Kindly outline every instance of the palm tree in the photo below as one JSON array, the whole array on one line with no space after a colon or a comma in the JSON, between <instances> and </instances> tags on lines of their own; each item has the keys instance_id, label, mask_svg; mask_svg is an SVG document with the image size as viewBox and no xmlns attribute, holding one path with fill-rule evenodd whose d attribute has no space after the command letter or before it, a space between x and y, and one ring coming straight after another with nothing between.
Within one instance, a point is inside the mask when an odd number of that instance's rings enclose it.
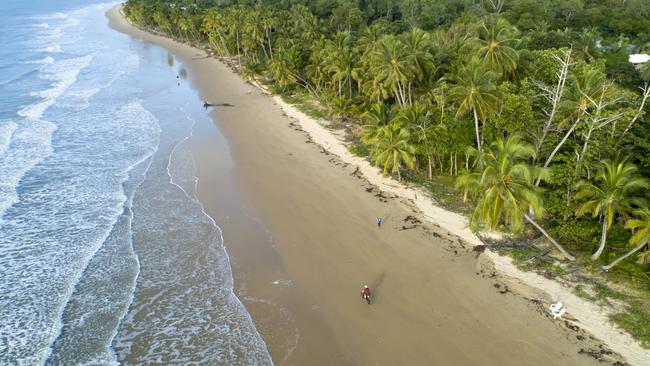
<instances>
[{"instance_id":1,"label":"palm tree","mask_svg":"<svg viewBox=\"0 0 650 366\"><path fill-rule=\"evenodd\" d=\"M417 28L414 28L401 36L402 41L414 59L416 70L416 76L419 81L423 80L429 72L434 70L433 54L431 52L431 42L429 34L421 29Z\"/></svg>"},{"instance_id":2,"label":"palm tree","mask_svg":"<svg viewBox=\"0 0 650 366\"><path fill-rule=\"evenodd\" d=\"M602 267L606 272L623 260L645 247L650 241L650 210L647 208L643 208L635 211L635 215L637 218L627 221L625 228L633 230L637 230L631 238L630 237L629 243L637 246L622 256L618 258L608 265Z\"/></svg>"},{"instance_id":3,"label":"palm tree","mask_svg":"<svg viewBox=\"0 0 650 366\"><path fill-rule=\"evenodd\" d=\"M400 124L404 128L409 129L418 155L426 156L428 168L428 177L432 180L433 173L432 168L433 164L432 159L433 155L437 152L439 146L435 146L432 140L433 136L438 139L447 135L447 130L445 125L441 123L437 124L433 124L434 115L437 115L437 108L426 105L419 100L414 103L400 108L393 121Z\"/></svg>"},{"instance_id":4,"label":"palm tree","mask_svg":"<svg viewBox=\"0 0 650 366\"><path fill-rule=\"evenodd\" d=\"M638 175L636 166L624 160L618 161L604 160L594 178L599 183L595 185L588 181L581 181L576 186L576 200L587 200L576 209L576 213L579 217L590 211L593 218L600 217L602 221L601 241L597 251L591 256L592 260L597 260L603 252L607 239L607 234L615 218L620 215L625 215L632 210L632 206L642 204L641 200L633 194L642 189L646 189L650 186L645 178Z\"/></svg>"},{"instance_id":5,"label":"palm tree","mask_svg":"<svg viewBox=\"0 0 650 366\"><path fill-rule=\"evenodd\" d=\"M262 24L268 45L269 56L272 60L273 58L272 39L271 34L272 36L273 28L278 24L274 16L273 11L271 7L266 7L263 11L265 15L262 20Z\"/></svg>"},{"instance_id":6,"label":"palm tree","mask_svg":"<svg viewBox=\"0 0 650 366\"><path fill-rule=\"evenodd\" d=\"M486 61L491 68L506 78L514 74L519 60L519 55L515 48L517 47L520 42L517 29L502 18L496 17L482 22L479 28L479 44L478 53L482 60Z\"/></svg>"},{"instance_id":7,"label":"palm tree","mask_svg":"<svg viewBox=\"0 0 650 366\"><path fill-rule=\"evenodd\" d=\"M326 64L325 70L331 73L332 81L338 85L337 96L341 96L343 85L347 85L348 97L352 98L352 80L354 75L357 70L356 63L356 51L351 47L352 39L348 33L337 33L333 41L327 42L326 50L327 56L325 60Z\"/></svg>"},{"instance_id":8,"label":"palm tree","mask_svg":"<svg viewBox=\"0 0 650 366\"><path fill-rule=\"evenodd\" d=\"M408 81L413 78L416 72L416 66L414 57L409 52L408 48L398 39L391 35L387 35L380 39L377 50L373 53L370 66L370 72L374 76L373 87L386 90L392 92L396 100L400 105L404 105L410 99L408 93ZM382 98L387 98L387 95L383 95Z\"/></svg>"},{"instance_id":9,"label":"palm tree","mask_svg":"<svg viewBox=\"0 0 650 366\"><path fill-rule=\"evenodd\" d=\"M234 68L232 64L232 58L226 43L222 29L226 29L226 21L223 15L214 9L209 9L206 13L201 27L201 31L206 34L209 41L213 48L217 50L221 48L223 54L227 57L226 61L230 66ZM219 39L220 46L215 42Z\"/></svg>"},{"instance_id":10,"label":"palm tree","mask_svg":"<svg viewBox=\"0 0 650 366\"><path fill-rule=\"evenodd\" d=\"M450 98L458 103L457 117L463 115L471 110L474 118L477 148L481 152L480 121L484 122L489 115L497 110L499 97L499 93L494 82L496 78L495 73L486 69L482 63L475 59L459 70L455 78L455 85L450 89L449 94Z\"/></svg>"},{"instance_id":11,"label":"palm tree","mask_svg":"<svg viewBox=\"0 0 650 366\"><path fill-rule=\"evenodd\" d=\"M229 10L226 16L226 24L229 28L229 33L235 35L236 48L237 52L238 65L238 69L241 70L242 66L241 55L241 31L245 25L244 14L244 10L240 6L235 8L228 8Z\"/></svg>"},{"instance_id":12,"label":"palm tree","mask_svg":"<svg viewBox=\"0 0 650 366\"><path fill-rule=\"evenodd\" d=\"M375 144L381 130L393 120L394 114L392 109L389 105L379 102L372 105L369 110L368 110L361 115L362 120L367 123L364 124L361 131L360 136L361 141L365 144Z\"/></svg>"},{"instance_id":13,"label":"palm tree","mask_svg":"<svg viewBox=\"0 0 650 366\"><path fill-rule=\"evenodd\" d=\"M292 70L290 56L290 50L284 50L283 48L279 48L277 54L275 58L269 62L269 69L268 67L269 76L271 76L281 88L285 88L290 85L296 82L297 80L296 74Z\"/></svg>"},{"instance_id":14,"label":"palm tree","mask_svg":"<svg viewBox=\"0 0 650 366\"><path fill-rule=\"evenodd\" d=\"M409 168L413 169L415 165L414 155L415 153L415 148L410 142L411 137L409 132L406 128L402 128L397 124L392 124L382 128L378 134L371 152L371 156L375 163L383 167L383 173L385 176L390 167L391 173L397 173L399 182L401 179L400 166L404 165Z\"/></svg>"},{"instance_id":15,"label":"palm tree","mask_svg":"<svg viewBox=\"0 0 650 366\"><path fill-rule=\"evenodd\" d=\"M535 158L535 150L533 146L523 141L521 137L515 134L506 139L499 138L486 151L477 153L482 171L464 175L458 178L456 185L467 193L478 194L478 200L471 219L471 224L484 223L490 228L495 228L502 222L514 233L522 232L525 226L524 221L529 222L554 244L557 249L569 260L575 259L547 233L534 219L531 213L540 218L544 215L543 201L540 189L533 184L536 177L548 178L548 170L532 166L527 162Z\"/></svg>"},{"instance_id":16,"label":"palm tree","mask_svg":"<svg viewBox=\"0 0 650 366\"><path fill-rule=\"evenodd\" d=\"M575 52L576 55L584 60L589 61L596 59L602 55L602 53L597 45L597 41L600 37L597 27L592 28L587 28L583 29L581 33L576 42L572 43L572 48Z\"/></svg>"}]
</instances>

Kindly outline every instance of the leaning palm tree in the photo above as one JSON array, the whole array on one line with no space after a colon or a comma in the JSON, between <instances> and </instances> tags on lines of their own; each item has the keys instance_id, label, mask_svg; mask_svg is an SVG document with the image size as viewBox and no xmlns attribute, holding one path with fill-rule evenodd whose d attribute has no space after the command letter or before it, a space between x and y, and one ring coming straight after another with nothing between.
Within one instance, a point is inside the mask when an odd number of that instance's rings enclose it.
<instances>
[{"instance_id":1,"label":"leaning palm tree","mask_svg":"<svg viewBox=\"0 0 650 366\"><path fill-rule=\"evenodd\" d=\"M640 250L650 242L650 210L647 208L643 208L635 211L636 219L631 219L626 223L625 227L632 230L636 230L635 234L630 238L629 243L636 246L625 254L607 265L602 267L606 272L619 263Z\"/></svg>"},{"instance_id":2,"label":"leaning palm tree","mask_svg":"<svg viewBox=\"0 0 650 366\"><path fill-rule=\"evenodd\" d=\"M381 129L376 138L374 146L372 147L371 156L376 165L382 166L384 175L386 175L389 169L393 173L397 173L399 182L401 179L400 166L404 165L412 170L415 166L415 161L414 156L415 152L415 148L410 142L411 137L409 132L406 128L402 128L397 124L391 124Z\"/></svg>"},{"instance_id":3,"label":"leaning palm tree","mask_svg":"<svg viewBox=\"0 0 650 366\"><path fill-rule=\"evenodd\" d=\"M543 234L569 260L575 259L558 243L535 221L534 217L542 218L544 214L543 201L540 188L534 186L534 179L538 177L547 178L549 174L547 170L530 165L528 162L535 157L535 150L533 146L523 141L521 137L515 134L504 140L500 138L495 141L490 148L478 154L482 171L461 176L457 179L456 186L465 190L466 193L478 194L478 200L470 222L474 226L479 223L485 224L490 228L495 228L503 222L509 230L515 233L522 232L527 221Z\"/></svg>"},{"instance_id":4,"label":"leaning palm tree","mask_svg":"<svg viewBox=\"0 0 650 366\"><path fill-rule=\"evenodd\" d=\"M637 167L624 159L620 161L604 160L594 178L599 183L596 185L588 181L581 181L576 186L576 200L587 200L581 204L576 211L577 216L581 216L587 213L591 213L593 218L600 217L602 221L601 238L600 244L597 250L592 256L592 260L597 260L604 250L607 239L607 234L617 216L625 215L632 210L633 205L641 205L643 201L634 194L642 189L650 187L647 180L639 175Z\"/></svg>"},{"instance_id":5,"label":"leaning palm tree","mask_svg":"<svg viewBox=\"0 0 650 366\"><path fill-rule=\"evenodd\" d=\"M455 85L449 90L449 97L458 104L457 117L471 111L474 118L477 149L482 151L480 132L480 121L485 121L488 116L496 111L499 99L499 93L495 84L496 74L488 69L477 59L473 59L465 66L461 68L454 79Z\"/></svg>"}]
</instances>

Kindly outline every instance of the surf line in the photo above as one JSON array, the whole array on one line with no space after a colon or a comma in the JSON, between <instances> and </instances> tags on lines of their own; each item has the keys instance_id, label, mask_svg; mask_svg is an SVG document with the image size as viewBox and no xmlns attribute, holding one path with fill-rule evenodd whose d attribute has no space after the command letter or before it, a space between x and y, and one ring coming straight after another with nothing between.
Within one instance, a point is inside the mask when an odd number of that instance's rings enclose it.
<instances>
[{"instance_id":1,"label":"surf line","mask_svg":"<svg viewBox=\"0 0 650 366\"><path fill-rule=\"evenodd\" d=\"M170 168L172 158L177 148L188 140L193 137L193 130L196 122L188 111L184 110L187 119L192 122L189 135L180 140L172 149L169 155L166 169L169 177L169 183L179 188L185 195L189 199L198 205L203 215L209 219L214 229L218 230L221 246L226 258L228 269L228 281L230 285L228 289L233 297L239 304L244 312L247 319L253 327L267 354L270 365L274 365L267 345L254 323L250 314L239 297L234 293L234 279L232 275L232 268L230 258L225 243L222 229L218 226L216 222L205 210L205 208L198 198L198 188L199 178L193 174L194 188L194 197L190 196L187 191L174 181ZM190 150L190 157L196 166L194 158Z\"/></svg>"}]
</instances>

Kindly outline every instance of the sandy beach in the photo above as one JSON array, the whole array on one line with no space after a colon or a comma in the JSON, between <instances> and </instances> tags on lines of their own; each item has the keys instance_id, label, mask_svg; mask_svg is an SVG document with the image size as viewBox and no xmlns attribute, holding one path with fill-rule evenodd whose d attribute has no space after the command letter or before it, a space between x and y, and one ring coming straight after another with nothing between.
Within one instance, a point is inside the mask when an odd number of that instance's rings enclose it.
<instances>
[{"instance_id":1,"label":"sandy beach","mask_svg":"<svg viewBox=\"0 0 650 366\"><path fill-rule=\"evenodd\" d=\"M623 359L608 348L585 331L569 329L563 320L552 321L535 298L547 305L551 299L541 291L505 279L497 273L490 259L473 251L472 245L425 219L412 201L380 190L357 172L357 168L316 144L298 123L289 118L273 99L240 78L219 61L206 56L205 52L134 28L120 16L118 6L107 13L113 28L169 50L189 68L189 80L204 99L212 103L230 103L233 107L213 108L210 112L216 126L202 126L192 141L197 168L199 197L206 210L222 229L234 272L236 293L249 311L277 365L600 365L590 353L599 354L608 365ZM374 305L368 306L359 298L359 289L366 283L374 290ZM378 230L374 220L381 215L385 224ZM216 127L227 141L220 140L211 128ZM219 158L228 153L233 163Z\"/></svg>"}]
</instances>

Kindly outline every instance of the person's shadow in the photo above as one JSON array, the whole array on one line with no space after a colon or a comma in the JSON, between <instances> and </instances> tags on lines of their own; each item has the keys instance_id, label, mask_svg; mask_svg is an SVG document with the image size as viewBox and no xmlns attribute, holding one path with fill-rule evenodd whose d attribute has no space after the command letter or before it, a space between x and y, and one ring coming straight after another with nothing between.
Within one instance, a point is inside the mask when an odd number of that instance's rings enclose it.
<instances>
[{"instance_id":1,"label":"person's shadow","mask_svg":"<svg viewBox=\"0 0 650 366\"><path fill-rule=\"evenodd\" d=\"M386 271L384 270L371 282L370 287L370 288L372 292L372 303L374 304L376 301L380 292L379 290L381 285L382 284L385 277Z\"/></svg>"}]
</instances>

